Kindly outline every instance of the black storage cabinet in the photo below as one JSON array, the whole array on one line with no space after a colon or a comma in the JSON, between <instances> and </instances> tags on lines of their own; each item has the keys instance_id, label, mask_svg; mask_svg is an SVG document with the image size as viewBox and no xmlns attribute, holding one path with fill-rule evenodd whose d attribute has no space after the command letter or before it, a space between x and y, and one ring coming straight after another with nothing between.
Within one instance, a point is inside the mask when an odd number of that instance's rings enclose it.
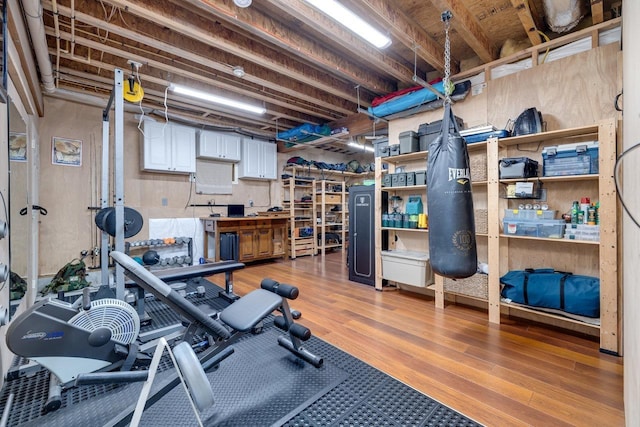
<instances>
[{"instance_id":1,"label":"black storage cabinet","mask_svg":"<svg viewBox=\"0 0 640 427\"><path fill-rule=\"evenodd\" d=\"M375 222L381 222L381 215L375 211L375 186L350 186L349 191L349 247L348 252L349 280L369 285L375 285ZM382 199L382 212L387 212L387 192L379 192ZM388 243L387 231L382 231L382 249L387 249Z\"/></svg>"}]
</instances>

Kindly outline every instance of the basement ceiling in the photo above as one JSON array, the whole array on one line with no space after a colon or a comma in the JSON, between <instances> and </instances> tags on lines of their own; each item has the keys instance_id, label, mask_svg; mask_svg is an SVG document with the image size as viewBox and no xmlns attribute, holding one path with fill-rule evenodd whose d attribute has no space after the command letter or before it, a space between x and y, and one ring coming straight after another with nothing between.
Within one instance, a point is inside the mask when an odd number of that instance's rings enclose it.
<instances>
[{"instance_id":1,"label":"basement ceiling","mask_svg":"<svg viewBox=\"0 0 640 427\"><path fill-rule=\"evenodd\" d=\"M591 1L545 0L559 6L576 3L582 5L584 16L573 29L563 33L551 31L543 0L340 0L343 4L391 37L393 43L385 49L376 49L302 0L255 0L246 8L237 7L232 0L42 0L42 17L57 96L70 97L75 93L102 96L106 100L112 88L115 68L124 69L126 78L132 74L130 60L142 64L137 73L145 93L142 106L147 114L163 118L166 110L168 117L209 126L240 130L245 133L275 139L277 132L308 123L348 127L350 137L372 133L374 125L383 133L385 125L358 111L369 106L375 97L415 85L414 75L426 80L444 75L444 25L440 17L444 10L451 10L451 74L498 59L505 41L517 42L521 49L544 41L538 30L553 38L614 18L619 14L619 2L599 0ZM264 106L267 112L261 116L220 107L175 94L167 89L171 82ZM347 153L346 138L337 138L322 145L324 149ZM244 76L234 76L234 67L243 67Z\"/></svg>"}]
</instances>

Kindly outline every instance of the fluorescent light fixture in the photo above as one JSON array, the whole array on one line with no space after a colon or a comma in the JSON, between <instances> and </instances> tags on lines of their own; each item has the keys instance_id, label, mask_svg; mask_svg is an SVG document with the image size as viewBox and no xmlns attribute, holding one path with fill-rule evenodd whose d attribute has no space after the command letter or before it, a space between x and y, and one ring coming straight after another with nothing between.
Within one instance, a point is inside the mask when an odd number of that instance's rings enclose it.
<instances>
[{"instance_id":1,"label":"fluorescent light fixture","mask_svg":"<svg viewBox=\"0 0 640 427\"><path fill-rule=\"evenodd\" d=\"M265 114L266 108L252 105L220 96L181 86L173 84L171 84L170 88L173 92L184 95L204 100L205 101L230 107L246 111L257 114Z\"/></svg>"},{"instance_id":2,"label":"fluorescent light fixture","mask_svg":"<svg viewBox=\"0 0 640 427\"><path fill-rule=\"evenodd\" d=\"M352 141L348 143L348 146L356 148L361 149L364 151L371 152L375 152L374 147L362 144L357 143L357 142Z\"/></svg>"},{"instance_id":3,"label":"fluorescent light fixture","mask_svg":"<svg viewBox=\"0 0 640 427\"><path fill-rule=\"evenodd\" d=\"M391 39L381 32L377 30L350 10L335 0L307 0L305 1L315 7L333 19L358 35L379 49L383 49L387 47L391 44Z\"/></svg>"}]
</instances>

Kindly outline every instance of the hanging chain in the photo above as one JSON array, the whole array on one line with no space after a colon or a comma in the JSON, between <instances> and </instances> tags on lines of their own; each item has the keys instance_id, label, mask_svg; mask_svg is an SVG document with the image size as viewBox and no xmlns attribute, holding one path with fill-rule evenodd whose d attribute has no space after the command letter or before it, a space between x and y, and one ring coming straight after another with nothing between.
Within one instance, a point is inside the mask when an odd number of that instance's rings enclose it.
<instances>
[{"instance_id":1,"label":"hanging chain","mask_svg":"<svg viewBox=\"0 0 640 427\"><path fill-rule=\"evenodd\" d=\"M450 40L449 36L450 22L452 15L450 11L446 11L442 13L441 18L444 23L445 29L445 38L444 61L444 77L443 82L444 86L445 102L447 103L451 103L451 100L450 96L452 92L452 85L450 81Z\"/></svg>"}]
</instances>

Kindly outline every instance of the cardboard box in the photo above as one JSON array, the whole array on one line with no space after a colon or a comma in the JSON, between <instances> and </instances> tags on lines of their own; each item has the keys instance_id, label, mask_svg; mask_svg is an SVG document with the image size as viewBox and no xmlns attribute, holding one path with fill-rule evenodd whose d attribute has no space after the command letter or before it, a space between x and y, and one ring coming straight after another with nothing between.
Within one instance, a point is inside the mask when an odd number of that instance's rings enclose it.
<instances>
[{"instance_id":1,"label":"cardboard box","mask_svg":"<svg viewBox=\"0 0 640 427\"><path fill-rule=\"evenodd\" d=\"M383 278L389 280L418 287L425 287L433 283L433 274L429 260L429 255L425 253L413 251L405 251L395 250L393 251L381 251L382 263L382 274Z\"/></svg>"},{"instance_id":2,"label":"cardboard box","mask_svg":"<svg viewBox=\"0 0 640 427\"><path fill-rule=\"evenodd\" d=\"M338 204L342 203L342 196L338 194L325 194L324 203ZM317 194L316 197L316 202L318 203L322 203L322 194Z\"/></svg>"}]
</instances>

